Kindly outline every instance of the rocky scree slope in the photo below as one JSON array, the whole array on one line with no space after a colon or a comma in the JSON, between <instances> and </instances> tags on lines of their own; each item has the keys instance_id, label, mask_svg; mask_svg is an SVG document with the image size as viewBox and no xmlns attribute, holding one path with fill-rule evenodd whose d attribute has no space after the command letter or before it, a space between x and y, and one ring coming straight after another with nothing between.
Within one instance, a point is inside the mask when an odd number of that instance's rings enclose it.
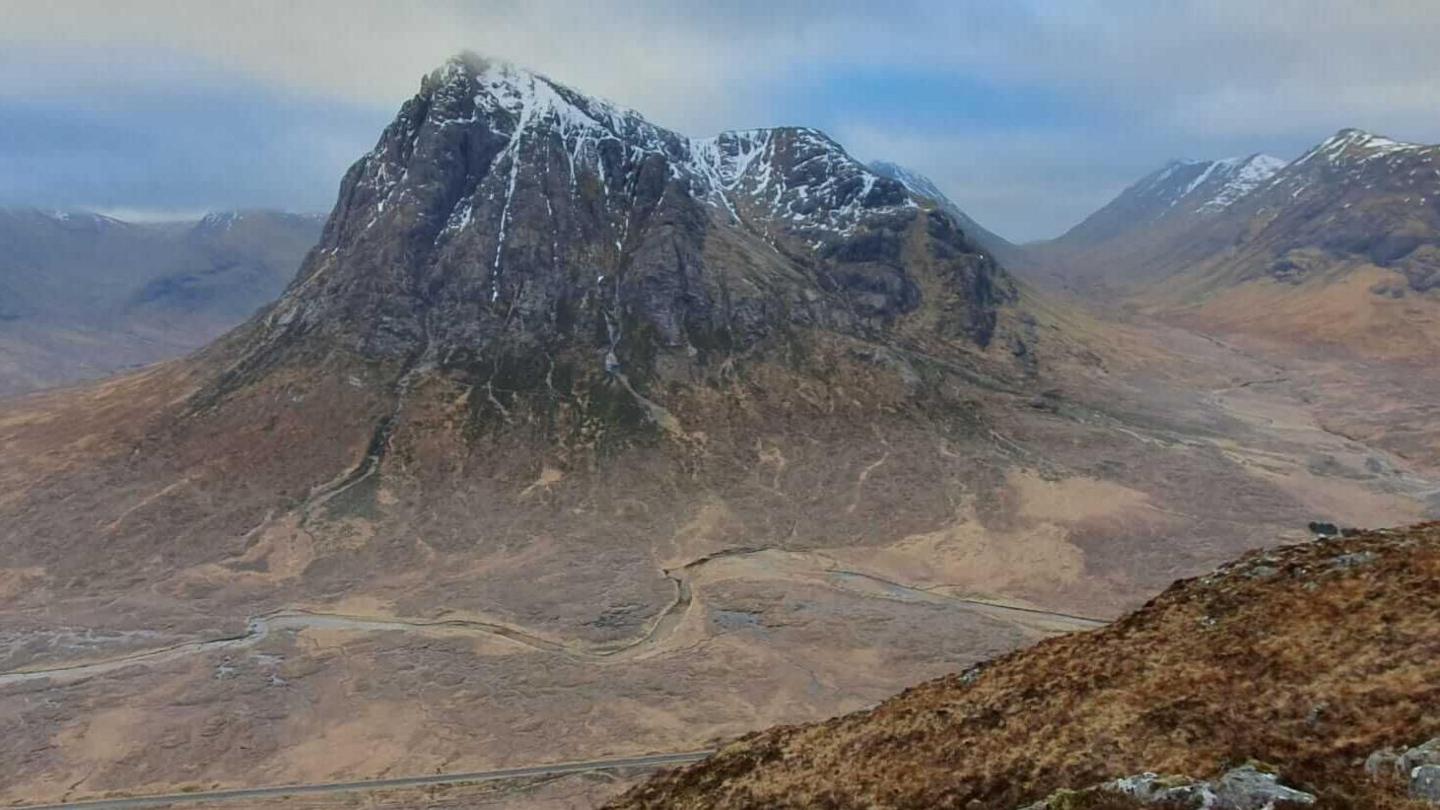
<instances>
[{"instance_id":1,"label":"rocky scree slope","mask_svg":"<svg viewBox=\"0 0 1440 810\"><path fill-rule=\"evenodd\" d=\"M1407 785L1382 765L1365 768L1366 757L1388 745L1403 750L1440 734L1440 587L1440 524L1430 523L1251 553L1209 576L1178 582L1142 608L1101 630L1055 638L965 672L912 688L875 708L814 725L781 727L740 739L704 762L658 777L614 802L612 808L1015 808L1050 797L1049 807L1123 807L1140 805L1140 798L1104 791L1054 798L1051 794L1146 772L1205 777L1254 761L1292 787L1314 795L1316 807L1407 807ZM1185 783L1176 777L1157 787Z\"/></svg>"}]
</instances>

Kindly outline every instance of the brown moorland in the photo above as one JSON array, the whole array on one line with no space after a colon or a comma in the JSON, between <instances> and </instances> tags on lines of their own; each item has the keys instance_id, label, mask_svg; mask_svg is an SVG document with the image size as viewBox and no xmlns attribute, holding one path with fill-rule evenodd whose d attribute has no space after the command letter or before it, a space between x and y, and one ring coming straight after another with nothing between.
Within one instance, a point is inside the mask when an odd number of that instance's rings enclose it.
<instances>
[{"instance_id":1,"label":"brown moorland","mask_svg":"<svg viewBox=\"0 0 1440 810\"><path fill-rule=\"evenodd\" d=\"M912 688L874 708L816 724L780 727L743 738L702 763L658 777L620 797L611 808L1017 808L1061 790L1146 771L1204 777L1249 761L1265 762L1290 784L1317 795L1317 807L1401 807L1410 805L1398 780L1370 780L1361 765L1368 754L1384 746L1417 744L1440 731L1440 522L1250 553L1209 576L1179 581L1144 607L1104 629L1054 638L985 665Z\"/></svg>"}]
</instances>

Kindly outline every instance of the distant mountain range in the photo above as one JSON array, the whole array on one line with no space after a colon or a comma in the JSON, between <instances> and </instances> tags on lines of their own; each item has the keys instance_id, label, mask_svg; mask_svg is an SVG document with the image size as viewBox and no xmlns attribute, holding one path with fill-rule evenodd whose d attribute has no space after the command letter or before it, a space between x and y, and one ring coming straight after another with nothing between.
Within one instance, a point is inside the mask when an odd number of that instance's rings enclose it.
<instances>
[{"instance_id":1,"label":"distant mountain range","mask_svg":"<svg viewBox=\"0 0 1440 810\"><path fill-rule=\"evenodd\" d=\"M1045 264L1053 274L1072 286L1128 284L1152 278L1174 242L1272 178L1284 165L1284 160L1260 153L1248 157L1206 161L1176 160L1143 177L1102 208L1054 240L1025 246L1028 252Z\"/></svg>"},{"instance_id":2,"label":"distant mountain range","mask_svg":"<svg viewBox=\"0 0 1440 810\"><path fill-rule=\"evenodd\" d=\"M1440 147L1405 143L1354 129L1342 130L1287 164L1263 154L1227 161L1172 163L1138 181L1109 204L1057 239L1023 247L1043 273L1073 290L1111 301L1131 301L1154 311L1193 317L1196 323L1257 334L1289 343L1324 344L1329 350L1418 359L1440 348L1440 183Z\"/></svg>"},{"instance_id":3,"label":"distant mountain range","mask_svg":"<svg viewBox=\"0 0 1440 810\"><path fill-rule=\"evenodd\" d=\"M0 395L101 376L121 368L167 358L198 347L232 327L279 294L320 235L322 217L259 210L213 214L196 221L138 224L90 213L0 208Z\"/></svg>"}]
</instances>

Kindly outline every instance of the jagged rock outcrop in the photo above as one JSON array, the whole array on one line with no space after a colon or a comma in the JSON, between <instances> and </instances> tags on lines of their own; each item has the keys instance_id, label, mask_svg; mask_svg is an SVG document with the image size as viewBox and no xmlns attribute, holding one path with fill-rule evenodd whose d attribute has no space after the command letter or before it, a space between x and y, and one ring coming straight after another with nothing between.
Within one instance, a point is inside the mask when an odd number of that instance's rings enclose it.
<instances>
[{"instance_id":1,"label":"jagged rock outcrop","mask_svg":"<svg viewBox=\"0 0 1440 810\"><path fill-rule=\"evenodd\" d=\"M1419 745L1406 749L1389 747L1376 750L1365 760L1364 771L1374 780L1383 783L1393 779L1407 786L1409 795L1413 798L1440 804L1440 736Z\"/></svg>"},{"instance_id":2,"label":"jagged rock outcrop","mask_svg":"<svg viewBox=\"0 0 1440 810\"><path fill-rule=\"evenodd\" d=\"M1423 800L1435 804L1440 804L1440 765L1421 765L1412 770L1409 779L1409 791L1412 798Z\"/></svg>"}]
</instances>

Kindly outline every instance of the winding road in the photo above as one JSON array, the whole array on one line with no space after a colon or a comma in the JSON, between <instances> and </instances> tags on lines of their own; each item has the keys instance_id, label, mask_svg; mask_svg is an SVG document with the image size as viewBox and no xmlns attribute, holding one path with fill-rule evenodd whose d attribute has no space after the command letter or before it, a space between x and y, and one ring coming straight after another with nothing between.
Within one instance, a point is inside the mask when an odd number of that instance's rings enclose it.
<instances>
[{"instance_id":1,"label":"winding road","mask_svg":"<svg viewBox=\"0 0 1440 810\"><path fill-rule=\"evenodd\" d=\"M672 602L634 639L599 644L555 639L513 625L476 618L449 618L431 619L369 616L302 608L286 608L250 617L244 633L180 643L101 659L0 673L0 687L44 680L65 680L96 676L134 665L154 665L201 653L249 648L264 642L276 630L334 629L361 632L454 632L498 638L537 651L594 661L627 660L659 646L683 621L693 601L690 580L696 570L721 560L784 554L791 564L810 563L796 574L857 597L963 606L996 618L1021 621L1041 618L1070 630L1092 629L1108 623L1103 619L963 597L911 586L864 572L843 569L823 554L786 552L770 548L735 548L714 553L662 572L676 587Z\"/></svg>"},{"instance_id":2,"label":"winding road","mask_svg":"<svg viewBox=\"0 0 1440 810\"><path fill-rule=\"evenodd\" d=\"M98 799L58 804L9 806L16 810L128 810L255 799L277 799L285 797L475 783L545 777L599 771L630 769L650 769L699 761L714 751L687 752L592 760L484 771L327 783L319 783L164 794L134 797Z\"/></svg>"}]
</instances>

